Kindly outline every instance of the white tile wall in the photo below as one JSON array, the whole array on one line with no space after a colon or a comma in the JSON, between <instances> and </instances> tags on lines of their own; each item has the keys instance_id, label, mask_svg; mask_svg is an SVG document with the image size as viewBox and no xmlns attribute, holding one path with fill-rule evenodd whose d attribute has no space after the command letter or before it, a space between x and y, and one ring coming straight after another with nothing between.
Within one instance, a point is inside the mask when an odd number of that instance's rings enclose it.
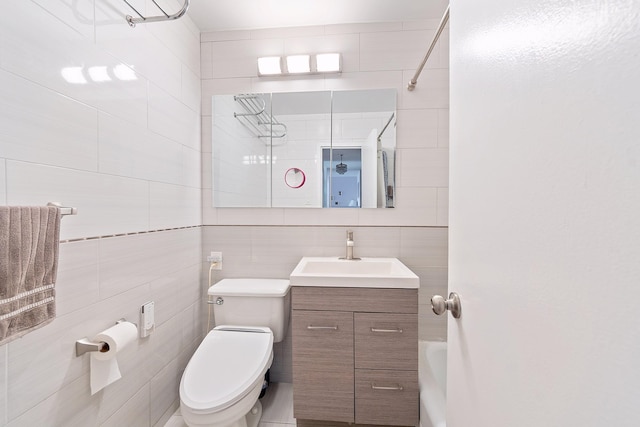
<instances>
[{"instance_id":1,"label":"white tile wall","mask_svg":"<svg viewBox=\"0 0 640 427\"><path fill-rule=\"evenodd\" d=\"M156 85L149 84L149 109L148 113L149 129L184 145L194 149L199 149L200 145L199 141L200 133L200 116L198 112L193 110Z\"/></svg>"},{"instance_id":2,"label":"white tile wall","mask_svg":"<svg viewBox=\"0 0 640 427\"><path fill-rule=\"evenodd\" d=\"M193 225L201 222L200 203L201 191L197 188L192 188L156 182L150 183L150 210L149 225L150 229L163 229L167 228Z\"/></svg>"},{"instance_id":3,"label":"white tile wall","mask_svg":"<svg viewBox=\"0 0 640 427\"><path fill-rule=\"evenodd\" d=\"M188 107L199 114L200 110L201 97L200 94L200 70L194 71L183 64L182 69L182 90L180 100Z\"/></svg>"},{"instance_id":4,"label":"white tile wall","mask_svg":"<svg viewBox=\"0 0 640 427\"><path fill-rule=\"evenodd\" d=\"M449 147L449 109L438 109L438 147Z\"/></svg>"},{"instance_id":5,"label":"white tile wall","mask_svg":"<svg viewBox=\"0 0 640 427\"><path fill-rule=\"evenodd\" d=\"M448 148L427 148L425 149L397 149L396 167L399 172L397 181L398 187L433 187L448 188Z\"/></svg>"},{"instance_id":6,"label":"white tile wall","mask_svg":"<svg viewBox=\"0 0 640 427\"><path fill-rule=\"evenodd\" d=\"M150 414L150 425L153 425L159 421L163 416L168 408L172 406L176 398L175 390L179 390L179 384L182 372L176 359L166 366L151 380L150 385L151 398L150 399L150 411L146 412ZM130 421L119 425L132 425ZM147 423L139 425L149 425Z\"/></svg>"},{"instance_id":7,"label":"white tile wall","mask_svg":"<svg viewBox=\"0 0 640 427\"><path fill-rule=\"evenodd\" d=\"M187 17L165 25L129 27L123 17L127 6L121 0L82 0L74 2L33 1L9 2L0 22L0 204L43 205L52 200L78 208L78 215L62 218L61 239L81 239L127 233L142 234L61 243L56 289L57 317L52 323L0 347L0 426L49 425L154 425L174 410L178 392L176 382L202 335L201 234L201 225L200 66L199 33ZM117 355L124 378L91 397L89 390L89 356L74 357L75 340L97 334L122 317L138 322L139 306L148 300L156 300L157 328L153 335L130 346ZM151 2L133 0L134 5L144 10ZM189 228L147 233L151 229Z\"/></svg>"},{"instance_id":8,"label":"white tile wall","mask_svg":"<svg viewBox=\"0 0 640 427\"><path fill-rule=\"evenodd\" d=\"M149 397L150 389L150 385L145 385L130 399L101 425L103 427L118 427L126 425L131 426L145 426L150 425L150 407L149 409L150 401Z\"/></svg>"},{"instance_id":9,"label":"white tile wall","mask_svg":"<svg viewBox=\"0 0 640 427\"><path fill-rule=\"evenodd\" d=\"M98 150L97 137L97 125L98 113L96 109L66 97L56 92L4 71L0 71L0 126L2 130L2 137L0 141L0 151L5 158L48 164L70 168L96 171Z\"/></svg>"},{"instance_id":10,"label":"white tile wall","mask_svg":"<svg viewBox=\"0 0 640 427\"><path fill-rule=\"evenodd\" d=\"M99 257L99 241L83 241L67 243L60 246L60 261L58 267L57 282L61 285L56 288L56 312L58 316L65 315L96 303L100 300L98 257Z\"/></svg>"},{"instance_id":11,"label":"white tile wall","mask_svg":"<svg viewBox=\"0 0 640 427\"><path fill-rule=\"evenodd\" d=\"M418 148L430 148L438 146L439 116L439 110L433 109L420 109L416 110L398 110L396 131L397 137L397 149Z\"/></svg>"},{"instance_id":12,"label":"white tile wall","mask_svg":"<svg viewBox=\"0 0 640 427\"><path fill-rule=\"evenodd\" d=\"M378 71L387 70L410 69L416 68L424 55L423 49L429 46L432 40L432 36L429 31L400 31L398 32L384 32L366 33L360 34L360 71Z\"/></svg>"},{"instance_id":13,"label":"white tile wall","mask_svg":"<svg viewBox=\"0 0 640 427\"><path fill-rule=\"evenodd\" d=\"M437 224L441 226L448 226L449 200L449 193L448 188L439 188L437 194Z\"/></svg>"},{"instance_id":14,"label":"white tile wall","mask_svg":"<svg viewBox=\"0 0 640 427\"><path fill-rule=\"evenodd\" d=\"M7 203L13 205L42 205L50 201L58 201L78 208L79 215L66 218L61 231L61 239L97 236L139 231L148 229L149 219L149 184L141 180L42 165L7 160Z\"/></svg>"},{"instance_id":15,"label":"white tile wall","mask_svg":"<svg viewBox=\"0 0 640 427\"><path fill-rule=\"evenodd\" d=\"M8 420L7 415L7 385L6 370L7 372L8 347L3 345L0 349L0 411L0 426L5 426Z\"/></svg>"},{"instance_id":16,"label":"white tile wall","mask_svg":"<svg viewBox=\"0 0 640 427\"><path fill-rule=\"evenodd\" d=\"M6 204L6 162L4 159L0 159L0 204Z\"/></svg>"},{"instance_id":17,"label":"white tile wall","mask_svg":"<svg viewBox=\"0 0 640 427\"><path fill-rule=\"evenodd\" d=\"M133 65L138 72L137 61L117 58L102 50L96 48L92 40L88 40L72 28L32 2L9 2L7 11L0 19L0 48L3 52L0 62L1 68L55 91L110 113L140 124L146 124L146 93L147 81L140 76L134 80L122 81L112 75L108 81L93 82L88 71L95 67L105 67L109 73L116 67L124 64ZM38 22L38 31L33 31L23 22ZM65 78L65 73L80 74L76 79ZM71 83L79 78L81 83ZM135 49L134 42L130 48ZM105 0L97 0L98 4Z\"/></svg>"},{"instance_id":18,"label":"white tile wall","mask_svg":"<svg viewBox=\"0 0 640 427\"><path fill-rule=\"evenodd\" d=\"M99 143L100 151L99 172L124 177L138 178L143 180L162 181L177 184L182 182L182 148L181 144L152 131L108 114L100 113L99 118Z\"/></svg>"},{"instance_id":19,"label":"white tile wall","mask_svg":"<svg viewBox=\"0 0 640 427\"><path fill-rule=\"evenodd\" d=\"M73 9L63 2L53 3L47 0L31 0L35 3L39 5L44 9L75 30L83 35L87 40L94 40L94 5L96 0L80 0L75 2Z\"/></svg>"},{"instance_id":20,"label":"white tile wall","mask_svg":"<svg viewBox=\"0 0 640 427\"><path fill-rule=\"evenodd\" d=\"M262 56L281 56L284 52L284 41L281 39L262 39L256 40L253 39L249 40L236 40L224 42L217 42L212 44L212 74L214 78L226 78L253 77L257 75L257 57Z\"/></svg>"}]
</instances>

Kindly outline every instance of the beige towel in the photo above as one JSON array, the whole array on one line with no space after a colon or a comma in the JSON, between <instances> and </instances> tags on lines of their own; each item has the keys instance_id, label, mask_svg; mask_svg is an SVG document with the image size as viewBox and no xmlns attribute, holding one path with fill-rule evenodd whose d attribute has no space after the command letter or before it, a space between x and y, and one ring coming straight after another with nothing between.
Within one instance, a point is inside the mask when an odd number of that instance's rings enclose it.
<instances>
[{"instance_id":1,"label":"beige towel","mask_svg":"<svg viewBox=\"0 0 640 427\"><path fill-rule=\"evenodd\" d=\"M57 272L59 243L60 211L55 207L12 207L0 206L0 346L50 322L55 318L55 293L54 286Z\"/></svg>"}]
</instances>

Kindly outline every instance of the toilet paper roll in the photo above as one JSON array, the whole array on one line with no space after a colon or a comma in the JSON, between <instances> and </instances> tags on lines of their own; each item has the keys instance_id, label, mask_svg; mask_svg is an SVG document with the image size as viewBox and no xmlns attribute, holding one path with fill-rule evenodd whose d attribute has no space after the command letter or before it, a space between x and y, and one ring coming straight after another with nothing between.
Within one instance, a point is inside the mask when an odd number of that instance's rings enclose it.
<instances>
[{"instance_id":1,"label":"toilet paper roll","mask_svg":"<svg viewBox=\"0 0 640 427\"><path fill-rule=\"evenodd\" d=\"M90 367L90 386L92 395L105 387L121 378L121 374L118 366L116 357L118 353L128 345L136 340L138 333L136 325L129 322L122 322L98 334L93 338L92 342L103 342L107 344L108 350L101 352L91 352Z\"/></svg>"}]
</instances>

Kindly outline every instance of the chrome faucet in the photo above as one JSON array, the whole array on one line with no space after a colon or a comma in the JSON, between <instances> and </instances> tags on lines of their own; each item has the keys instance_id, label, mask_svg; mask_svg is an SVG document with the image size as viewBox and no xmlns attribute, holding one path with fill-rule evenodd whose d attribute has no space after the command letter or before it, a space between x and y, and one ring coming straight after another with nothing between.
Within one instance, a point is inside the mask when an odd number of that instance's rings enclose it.
<instances>
[{"instance_id":1,"label":"chrome faucet","mask_svg":"<svg viewBox=\"0 0 640 427\"><path fill-rule=\"evenodd\" d=\"M357 258L353 256L354 241L353 238L353 231L347 231L346 250L346 256L341 259L352 260L358 260L361 258Z\"/></svg>"}]
</instances>

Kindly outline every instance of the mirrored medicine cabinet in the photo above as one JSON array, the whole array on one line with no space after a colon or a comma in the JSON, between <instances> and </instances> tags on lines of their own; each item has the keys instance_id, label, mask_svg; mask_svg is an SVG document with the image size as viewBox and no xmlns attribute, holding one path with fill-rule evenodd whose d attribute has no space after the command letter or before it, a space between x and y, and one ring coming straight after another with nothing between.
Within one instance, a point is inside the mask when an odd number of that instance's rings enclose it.
<instances>
[{"instance_id":1,"label":"mirrored medicine cabinet","mask_svg":"<svg viewBox=\"0 0 640 427\"><path fill-rule=\"evenodd\" d=\"M212 186L214 207L281 207L304 208L393 208L395 199L396 89L268 93L246 93L212 96Z\"/></svg>"}]
</instances>

